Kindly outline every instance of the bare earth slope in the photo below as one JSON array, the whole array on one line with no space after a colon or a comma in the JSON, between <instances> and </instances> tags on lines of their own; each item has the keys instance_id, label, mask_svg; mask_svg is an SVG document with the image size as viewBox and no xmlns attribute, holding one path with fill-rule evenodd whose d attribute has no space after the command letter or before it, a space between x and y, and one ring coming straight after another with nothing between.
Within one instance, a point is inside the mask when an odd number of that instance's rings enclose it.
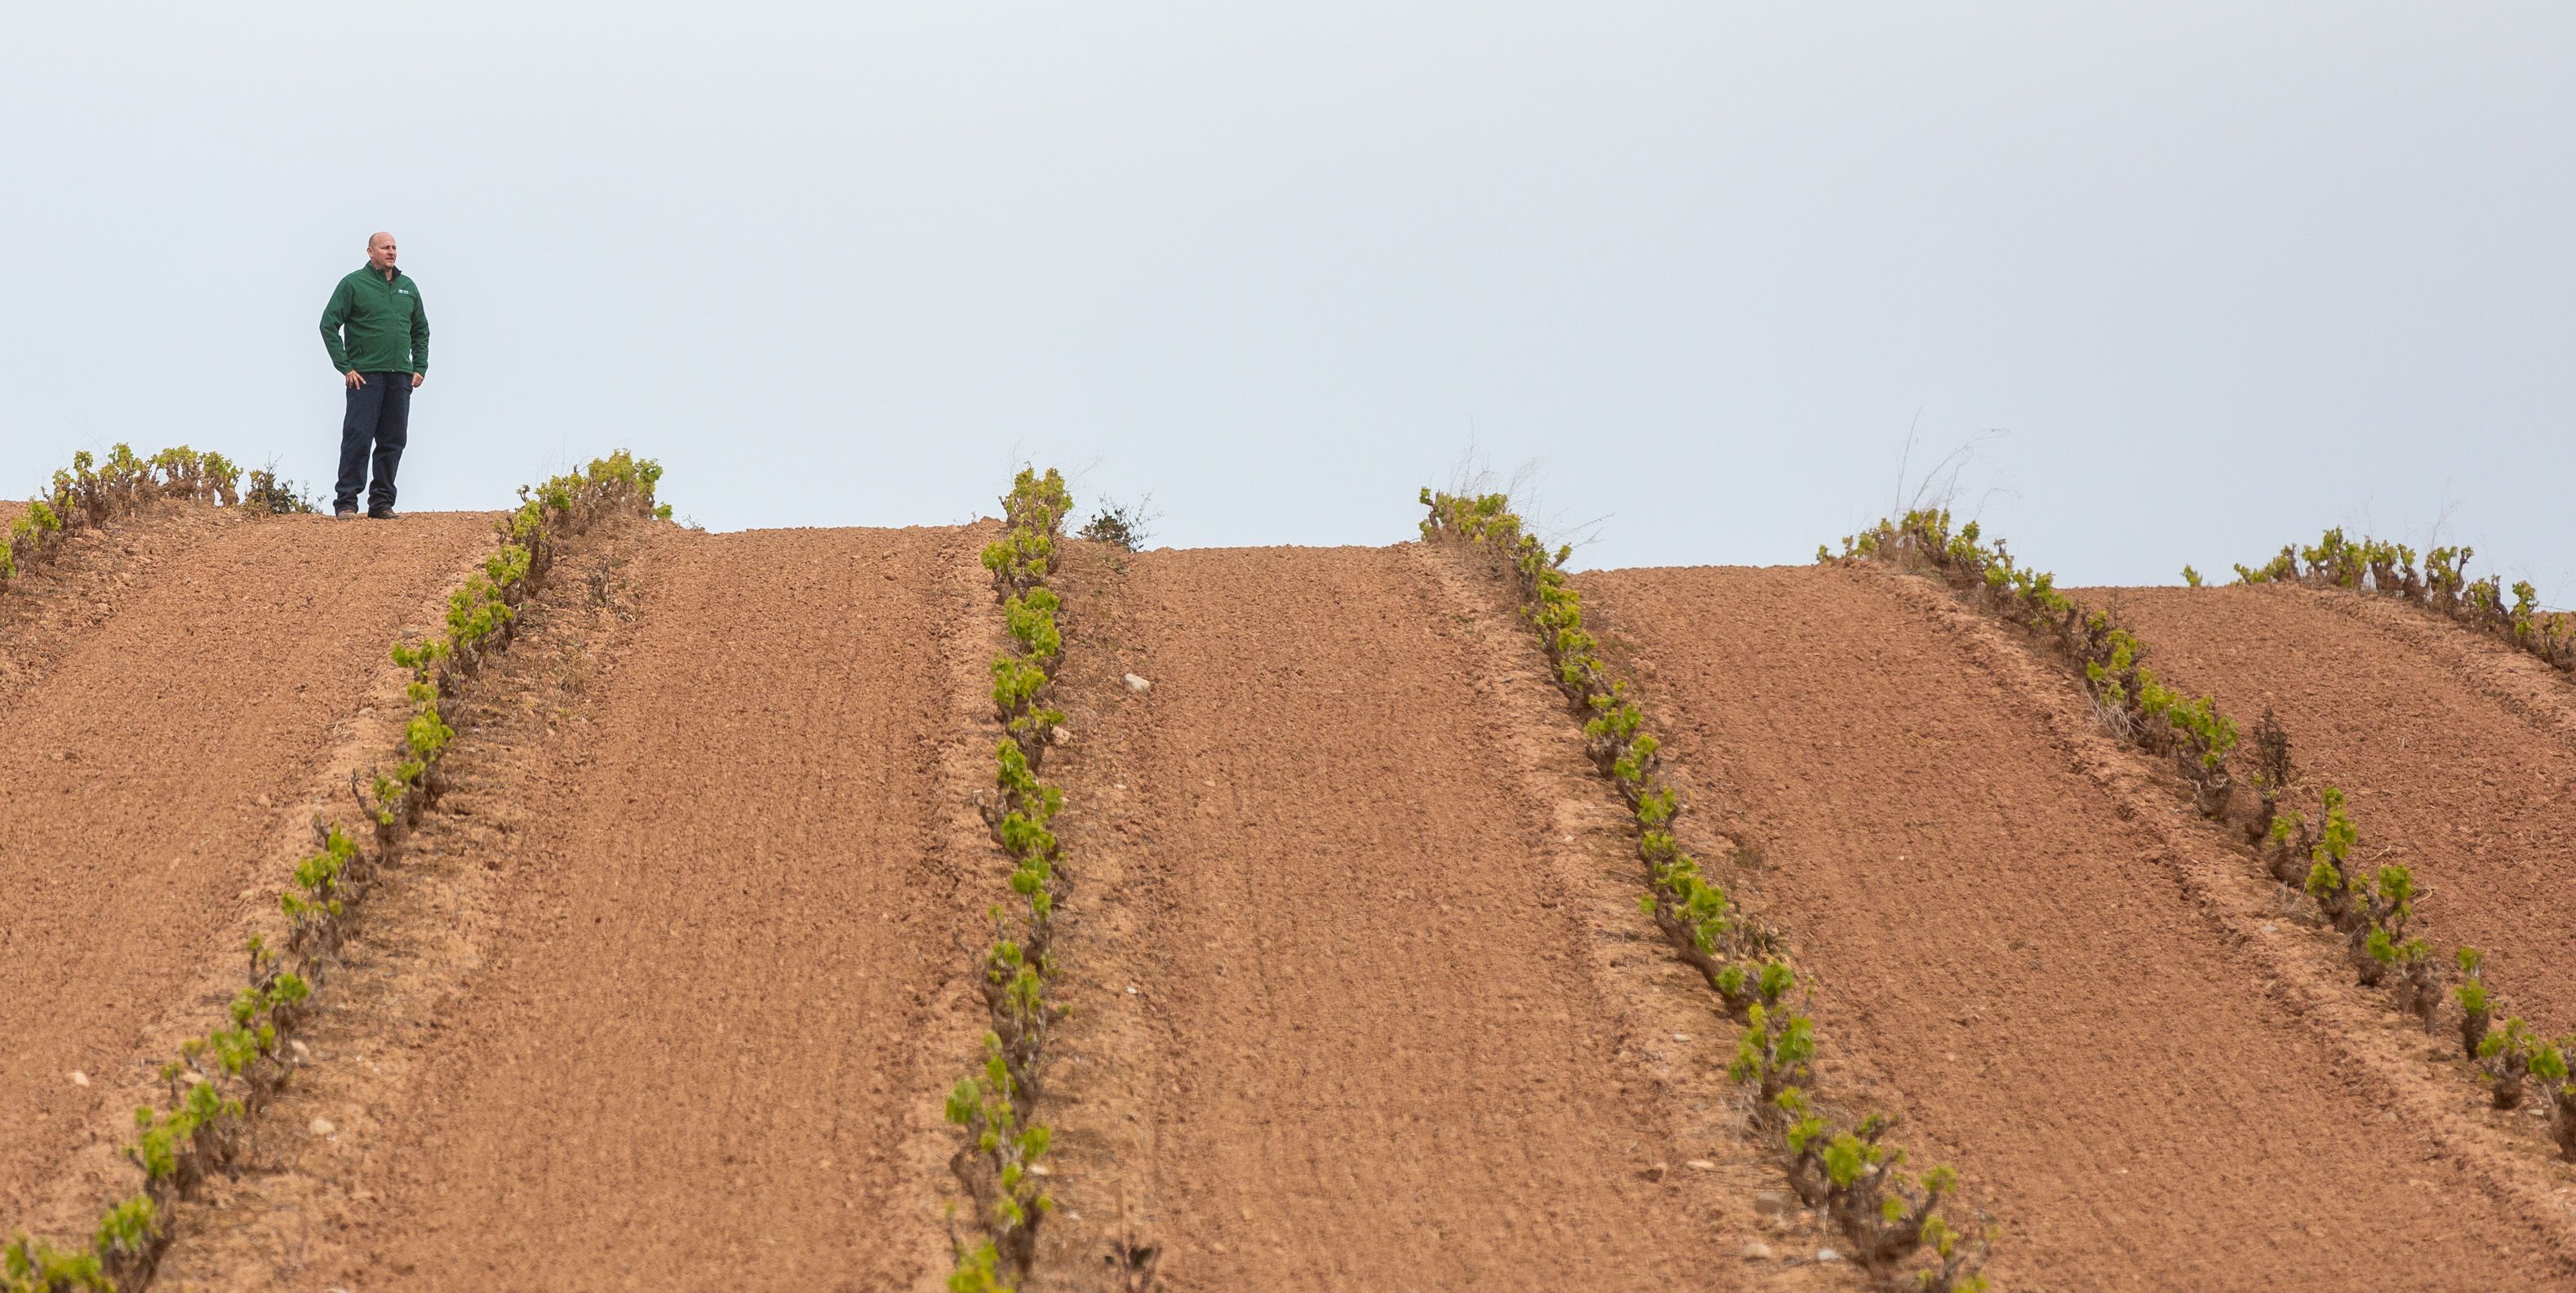
<instances>
[{"instance_id":1,"label":"bare earth slope","mask_svg":"<svg viewBox=\"0 0 2576 1293\"><path fill-rule=\"evenodd\" d=\"M2479 685L2479 669L2530 665L2458 629L2423 617L2422 633L2401 636L2382 623L2406 608L2311 589L2123 589L2103 593L2127 613L2150 650L2149 664L2176 686L2215 695L2222 706L2248 720L2271 704L2294 739L2294 759L2309 779L2339 785L2351 796L2366 852L2389 847L2432 888L2421 908L2446 945L2465 941L2495 952L2486 972L2514 1007L2555 1033L2576 1025L2576 729L2531 720ZM2418 645L2427 636L2459 639L2450 652Z\"/></svg>"},{"instance_id":2,"label":"bare earth slope","mask_svg":"<svg viewBox=\"0 0 2576 1293\"><path fill-rule=\"evenodd\" d=\"M492 538L490 516L418 514L392 525L334 524L326 518L280 518L218 527L193 543L184 562L160 561L118 589L105 618L63 642L24 644L48 661L39 682L0 695L0 966L8 967L0 1023L0 1218L21 1217L39 1181L58 1167L115 1083L74 1084L69 1074L104 1075L140 1060L137 1037L224 948L247 886L284 877L267 873L282 809L301 795L333 743L330 732L394 672L386 652L400 630L434 623L442 590L461 579Z\"/></svg>"},{"instance_id":3,"label":"bare earth slope","mask_svg":"<svg viewBox=\"0 0 2576 1293\"><path fill-rule=\"evenodd\" d=\"M2478 1288L2524 1286L2553 1268L2533 1251L2540 1241L2427 1144L2388 1120L2322 1041L2263 992L2261 972L2192 908L2147 827L2082 776L2032 706L1896 593L1893 576L1819 568L1646 570L1583 575L1582 589L1633 642L1671 753L1699 791L1768 843L1761 901L1793 930L1815 986L1820 1027L1905 1122L1902 1140L1957 1164L2006 1229L1994 1270L2004 1287L2245 1289Z\"/></svg>"},{"instance_id":4,"label":"bare earth slope","mask_svg":"<svg viewBox=\"0 0 2576 1293\"><path fill-rule=\"evenodd\" d=\"M1641 1060L1621 1054L1619 1006L1588 969L1591 928L1551 866L1556 816L1496 755L1510 712L1489 689L1541 687L1534 676L1497 682L1495 657L1470 620L1418 549L1151 552L1129 559L1122 659L1152 687L1127 706L1123 784L1074 783L1077 802L1123 801L1125 870L1154 963L1137 972L1145 1005L1160 1022L1162 1071L1145 1116L1171 1286L1182 1290L1653 1289L1736 1285L1738 1262L1688 1196L1643 1178L1671 1155L1670 1134L1648 1116ZM1534 739L1571 741L1563 727Z\"/></svg>"},{"instance_id":5,"label":"bare earth slope","mask_svg":"<svg viewBox=\"0 0 2576 1293\"><path fill-rule=\"evenodd\" d=\"M466 993L473 1007L428 1065L418 1106L382 1111L386 1149L358 1174L382 1202L352 1248L370 1255L350 1279L412 1289L889 1288L918 1278L914 1235L937 1222L894 1205L908 1122L966 1063L931 1048L923 1017L964 960L958 944L984 890L944 866L953 806L937 770L960 739L942 626L975 610L952 573L975 563L973 530L786 531L710 536L662 529L640 549L643 602L616 665L596 686L585 748L555 777L521 789L525 829L493 864L516 876L498 914L499 939Z\"/></svg>"}]
</instances>

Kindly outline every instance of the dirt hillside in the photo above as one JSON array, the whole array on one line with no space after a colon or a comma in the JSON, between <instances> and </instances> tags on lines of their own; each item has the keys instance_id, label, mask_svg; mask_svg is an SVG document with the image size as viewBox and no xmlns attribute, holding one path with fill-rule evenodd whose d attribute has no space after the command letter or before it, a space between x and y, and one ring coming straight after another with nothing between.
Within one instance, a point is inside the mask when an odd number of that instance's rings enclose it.
<instances>
[{"instance_id":1,"label":"dirt hillside","mask_svg":"<svg viewBox=\"0 0 2576 1293\"><path fill-rule=\"evenodd\" d=\"M1743 1265L1711 1221L1723 1202L1676 1158L1615 996L1587 953L1603 937L1579 891L1621 865L1617 840L1577 841L1559 812L1601 816L1606 790L1575 778L1568 810L1510 772L1517 740L1570 751L1575 731L1558 706L1511 704L1546 695L1534 666L1498 664L1524 631L1445 590L1433 556L1411 548L1155 552L1128 558L1115 634L1077 620L1076 650L1110 651L1151 689L1108 702L1064 763L1072 803L1116 826L1075 838L1076 875L1115 857L1143 951L1133 980L1094 1012L1134 1012L1152 1053L1079 1059L1143 1064L1139 1177L1127 1201L1151 1200L1172 1289L1609 1289L1741 1286ZM1612 899L1612 919L1637 922L1632 892ZM1096 911L1114 896L1085 884L1075 899ZM1069 1105L1069 1126L1099 1105Z\"/></svg>"},{"instance_id":2,"label":"dirt hillside","mask_svg":"<svg viewBox=\"0 0 2576 1293\"><path fill-rule=\"evenodd\" d=\"M2512 694L2515 674L2549 672L2463 630L2400 606L2310 589L2227 588L2117 590L2103 595L2126 611L2150 649L2149 664L2177 686L2211 695L2246 722L2273 705L2294 739L2294 760L2309 779L2339 785L2350 795L2367 853L2388 848L2432 888L2420 908L2446 946L2464 941L2494 952L2485 973L2513 1005L2555 1034L2576 1025L2576 721L2576 687L2549 676L2524 699ZM2556 700L2559 712L2533 711Z\"/></svg>"},{"instance_id":3,"label":"dirt hillside","mask_svg":"<svg viewBox=\"0 0 2576 1293\"><path fill-rule=\"evenodd\" d=\"M66 617L16 618L0 652L44 662L31 683L0 694L0 938L9 984L0 1000L0 1186L0 1217L22 1218L38 1185L86 1135L113 1081L144 1060L136 1040L182 993L207 968L237 958L227 942L247 903L265 902L291 862L293 825L341 723L400 678L386 656L399 631L435 622L443 594L491 544L492 519L484 514L420 514L393 525L336 525L324 518L285 518L216 526L190 541L184 560L160 561L100 588L98 605L59 641L20 638L59 629Z\"/></svg>"},{"instance_id":4,"label":"dirt hillside","mask_svg":"<svg viewBox=\"0 0 2576 1293\"><path fill-rule=\"evenodd\" d=\"M1629 640L1681 772L1768 849L1758 900L1794 930L1816 986L1818 1021L1924 1156L1956 1162L2006 1229L1993 1271L2008 1288L2487 1288L2565 1276L2534 1235L2424 1141L2395 1126L2318 1035L2265 994L2263 973L2194 909L2145 823L2086 778L2021 684L1997 676L1905 592L1903 576L1816 568L1640 570L1583 575L1583 592Z\"/></svg>"},{"instance_id":5,"label":"dirt hillside","mask_svg":"<svg viewBox=\"0 0 2576 1293\"><path fill-rule=\"evenodd\" d=\"M491 862L507 880L494 942L466 990L471 1013L440 1040L414 1107L376 1111L383 1147L353 1166L358 1197L377 1199L348 1238L351 1287L604 1289L637 1287L888 1288L912 1283L937 1211L905 1194L923 1187L899 1155L964 1061L928 1023L943 985L959 973L979 886L950 869L959 794L941 779L942 760L964 739L944 634L979 614L974 530L794 531L707 536L661 527L640 548L637 620L592 687L586 736L553 774L517 788L519 829Z\"/></svg>"}]
</instances>

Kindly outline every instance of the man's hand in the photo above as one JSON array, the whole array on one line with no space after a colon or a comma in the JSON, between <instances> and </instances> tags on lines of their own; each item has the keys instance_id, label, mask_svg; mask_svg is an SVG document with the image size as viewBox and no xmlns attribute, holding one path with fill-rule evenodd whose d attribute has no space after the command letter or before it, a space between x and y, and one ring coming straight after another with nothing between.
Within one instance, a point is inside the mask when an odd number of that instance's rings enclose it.
<instances>
[{"instance_id":1,"label":"man's hand","mask_svg":"<svg viewBox=\"0 0 2576 1293\"><path fill-rule=\"evenodd\" d=\"M411 386L415 389L419 388L425 381L425 374L415 373L411 376Z\"/></svg>"},{"instance_id":2,"label":"man's hand","mask_svg":"<svg viewBox=\"0 0 2576 1293\"><path fill-rule=\"evenodd\" d=\"M356 371L351 371L344 374L344 384L349 391L356 391L362 388L366 384L363 375Z\"/></svg>"}]
</instances>

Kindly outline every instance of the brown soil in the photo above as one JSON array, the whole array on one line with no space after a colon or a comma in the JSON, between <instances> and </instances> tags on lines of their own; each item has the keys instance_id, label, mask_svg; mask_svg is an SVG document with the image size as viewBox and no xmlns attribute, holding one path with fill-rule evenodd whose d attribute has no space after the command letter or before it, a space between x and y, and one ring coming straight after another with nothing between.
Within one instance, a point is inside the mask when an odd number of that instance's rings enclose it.
<instances>
[{"instance_id":1,"label":"brown soil","mask_svg":"<svg viewBox=\"0 0 2576 1293\"><path fill-rule=\"evenodd\" d=\"M2296 958L2304 932L2257 920L2222 879L2224 850L2165 797L2136 793L2122 753L2075 729L2071 681L2040 669L1922 581L1872 571L1693 569L1595 573L1579 582L1626 639L1672 753L1705 809L1766 846L1766 868L1742 878L1799 939L1826 1044L1845 1061L1841 1079L1900 1113L1920 1161L1951 1160L2005 1228L1994 1269L2004 1287L2262 1288L2497 1287L2568 1275L2561 1234L2508 1206L2532 1171L2488 1153L2479 1129L2399 1122L2440 1101L2383 1056L2380 1034L2350 1042L2363 1008L2322 989Z\"/></svg>"},{"instance_id":2,"label":"brown soil","mask_svg":"<svg viewBox=\"0 0 2576 1293\"><path fill-rule=\"evenodd\" d=\"M1166 551L1128 557L1113 590L1076 597L1072 617L1071 744L1051 766L1068 784L1066 831L1079 933L1069 941L1075 1024L1058 1062L1068 1149L1068 1275L1102 1272L1099 1253L1125 1228L1166 1248L1168 1286L1177 1289L1609 1289L1751 1285L1737 1250L1751 1231L1749 1172L1703 1079L1727 1047L1710 1010L1646 997L1638 983L1686 978L1642 934L1634 856L1607 791L1576 761L1577 729L1551 697L1523 630L1430 553L1404 549ZM1151 682L1140 696L1119 685L1125 671Z\"/></svg>"},{"instance_id":3,"label":"brown soil","mask_svg":"<svg viewBox=\"0 0 2576 1293\"><path fill-rule=\"evenodd\" d=\"M0 892L8 895L0 952L11 973L0 999L0 1178L0 1217L28 1218L41 1185L95 1136L108 1100L148 1060L142 1040L173 1012L214 1016L194 997L209 966L236 964L239 923L286 878L294 818L346 722L396 674L385 653L399 632L435 622L442 595L491 541L491 518L477 514L416 515L389 527L285 519L247 523L192 513L172 532L141 526L78 539L64 566L1 599L0 744Z\"/></svg>"},{"instance_id":4,"label":"brown soil","mask_svg":"<svg viewBox=\"0 0 2576 1293\"><path fill-rule=\"evenodd\" d=\"M0 703L36 682L90 630L110 619L126 592L162 564L187 562L201 541L232 526L256 521L249 513L194 504L162 503L115 519L103 528L83 528L65 536L44 561L0 583Z\"/></svg>"},{"instance_id":5,"label":"brown soil","mask_svg":"<svg viewBox=\"0 0 2576 1293\"><path fill-rule=\"evenodd\" d=\"M529 823L515 790L577 754L587 719L589 687L633 617L630 569L640 526L592 531L558 557L549 578L520 609L514 641L441 708L456 732L441 767L448 788L381 876L298 1038L299 1068L292 1083L252 1125L236 1171L209 1179L175 1217L175 1241L154 1277L156 1290L307 1288L314 1272L354 1266L344 1242L375 1201L371 1191L351 1188L349 1165L383 1149L377 1110L398 1107L453 1016L491 930L495 891L510 881L494 865Z\"/></svg>"},{"instance_id":6,"label":"brown soil","mask_svg":"<svg viewBox=\"0 0 2576 1293\"><path fill-rule=\"evenodd\" d=\"M2245 724L2273 705L2292 738L2296 763L2310 782L2340 785L2350 797L2366 859L2404 861L2431 890L2419 907L2445 949L2463 941L2491 951L2485 974L2510 1006L2556 1034L2576 1024L2576 813L2576 692L2542 664L2403 606L2306 589L2229 587L2197 590L2131 589L2109 593L2150 648L2149 663L2170 684L2215 697Z\"/></svg>"},{"instance_id":7,"label":"brown soil","mask_svg":"<svg viewBox=\"0 0 2576 1293\"><path fill-rule=\"evenodd\" d=\"M957 985L982 881L959 861L972 829L953 757L982 739L960 715L976 702L989 622L973 530L805 531L708 536L655 526L639 543L636 617L585 670L580 711L531 758L487 750L516 780L496 786L487 767L457 811L497 822L449 836L493 875L477 892L451 879L411 896L373 991L387 1017L326 1020L319 1063L339 1069L316 1104L280 1113L327 1118L268 1150L282 1179L241 1204L290 1247L196 1262L182 1287L267 1288L291 1266L298 1279L411 1288L890 1287L923 1281L938 1247L939 1100L972 1049ZM419 956L421 916L446 908L465 934L445 955ZM325 1226L275 1215L307 1206L325 1211ZM453 975L446 987L380 981Z\"/></svg>"}]
</instances>

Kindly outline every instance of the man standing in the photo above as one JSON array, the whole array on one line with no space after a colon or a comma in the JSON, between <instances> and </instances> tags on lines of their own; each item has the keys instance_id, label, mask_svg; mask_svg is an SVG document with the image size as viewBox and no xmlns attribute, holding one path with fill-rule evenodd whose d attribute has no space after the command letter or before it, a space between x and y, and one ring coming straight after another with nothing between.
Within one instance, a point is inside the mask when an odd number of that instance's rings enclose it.
<instances>
[{"instance_id":1,"label":"man standing","mask_svg":"<svg viewBox=\"0 0 2576 1293\"><path fill-rule=\"evenodd\" d=\"M367 265L340 280L321 318L321 331L334 367L342 374L347 396L333 514L339 519L356 515L360 486L367 486L370 519L392 519L395 496L394 478L406 441L410 393L424 382L429 331L417 284L396 268L397 250L393 235L379 231L368 240ZM373 476L368 480L371 444Z\"/></svg>"}]
</instances>

